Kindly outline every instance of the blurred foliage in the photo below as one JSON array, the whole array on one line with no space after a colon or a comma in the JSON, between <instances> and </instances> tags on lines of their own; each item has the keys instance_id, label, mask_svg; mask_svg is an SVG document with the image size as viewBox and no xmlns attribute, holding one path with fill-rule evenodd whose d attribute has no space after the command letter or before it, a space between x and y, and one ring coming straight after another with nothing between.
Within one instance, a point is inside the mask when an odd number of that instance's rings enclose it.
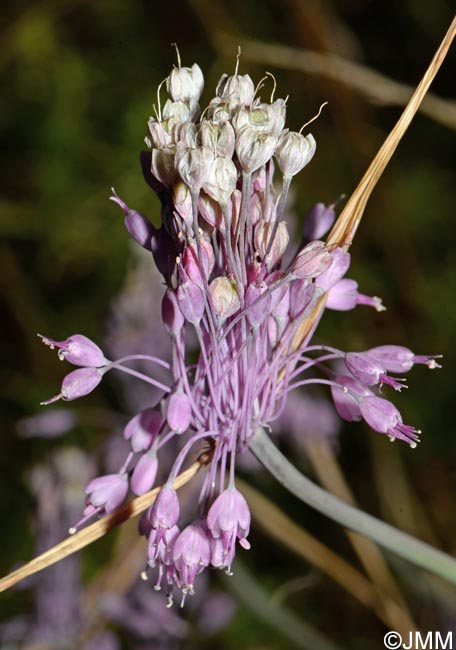
<instances>
[{"instance_id":1,"label":"blurred foliage","mask_svg":"<svg viewBox=\"0 0 456 650\"><path fill-rule=\"evenodd\" d=\"M55 393L63 371L58 361L38 343L36 331L58 338L80 331L102 342L110 306L133 262L118 208L107 201L111 185L135 207L157 220L157 203L142 179L138 158L158 83L165 77L176 56L169 43L178 42L184 64L199 63L206 76L208 98L220 73L233 69L235 52L228 57L220 44L222 35L279 43L336 54L357 60L392 78L413 85L418 82L451 19L451 3L444 0L383 3L364 0L228 0L177 0L168 3L70 0L16 1L2 3L0 54L3 95L0 110L2 132L0 220L0 259L2 443L1 468L2 573L32 554L31 518L34 510L24 480L27 470L63 441L21 440L14 431L17 417L37 412L39 401ZM357 278L364 292L383 296L389 311L380 315L361 308L354 313L328 314L318 336L345 349L362 349L385 342L407 345L419 353L444 353L444 369L431 374L419 367L410 377L410 390L395 400L407 420L425 430L418 450L391 445L360 425L346 427L340 439L340 462L362 507L401 526L393 513L403 494L385 494L385 480L394 462L422 514L410 532L428 537L448 552L456 553L454 381L456 366L454 355L456 264L454 217L454 132L418 114L374 193L352 250L353 264L350 275ZM280 96L290 95L288 123L298 129L327 98L330 104L312 128L318 143L317 157L294 184L295 211L299 218L318 199L327 202L352 191L368 163L399 115L398 108L374 108L348 87L302 72L274 69ZM348 598L329 579L320 575L317 584L289 599L288 605L333 639L350 648L379 647L385 630L372 614ZM248 561L256 576L271 592L293 577L307 574L310 568L255 531ZM265 476L260 484L290 515L350 561L354 559L340 529L294 501ZM280 648L284 642L264 630L244 606L228 631L217 637L216 647ZM445 621L445 603L428 605L431 589L418 591L411 567L393 564L418 623L437 630ZM454 92L454 48L432 88L441 97ZM117 407L115 386L110 379L83 404ZM102 434L85 429L72 434L78 443L92 449ZM7 597L4 616L28 607L23 594ZM241 59L241 69L259 80L265 68ZM310 470L304 459L295 459L306 470Z\"/></svg>"}]
</instances>

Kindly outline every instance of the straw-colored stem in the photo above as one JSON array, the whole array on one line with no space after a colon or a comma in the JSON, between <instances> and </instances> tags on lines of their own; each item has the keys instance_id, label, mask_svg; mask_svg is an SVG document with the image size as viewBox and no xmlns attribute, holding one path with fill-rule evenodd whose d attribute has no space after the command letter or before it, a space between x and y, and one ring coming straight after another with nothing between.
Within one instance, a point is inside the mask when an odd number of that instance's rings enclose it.
<instances>
[{"instance_id":1,"label":"straw-colored stem","mask_svg":"<svg viewBox=\"0 0 456 650\"><path fill-rule=\"evenodd\" d=\"M0 580L0 592L9 588L29 576L34 574L76 552L102 537L114 528L131 518L143 512L153 503L161 488L160 486L142 495L121 506L109 515L85 528L71 536ZM190 481L203 466L201 462L197 461L177 477L174 483L175 490Z\"/></svg>"}]
</instances>

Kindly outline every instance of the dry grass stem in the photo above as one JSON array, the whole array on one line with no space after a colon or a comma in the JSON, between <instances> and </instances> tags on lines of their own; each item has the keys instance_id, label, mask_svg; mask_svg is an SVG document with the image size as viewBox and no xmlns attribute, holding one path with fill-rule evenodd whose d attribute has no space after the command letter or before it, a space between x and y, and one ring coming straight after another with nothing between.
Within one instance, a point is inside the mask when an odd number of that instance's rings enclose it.
<instances>
[{"instance_id":1,"label":"dry grass stem","mask_svg":"<svg viewBox=\"0 0 456 650\"><path fill-rule=\"evenodd\" d=\"M352 243L358 227L360 223L368 200L371 194L418 109L424 97L446 56L456 33L456 16L450 26L425 73L402 114L376 155L339 216L327 239L327 245L332 246L336 245L348 249ZM300 324L293 342L293 348L298 349L309 336L316 326L324 308L325 300L324 295L317 303L311 314Z\"/></svg>"},{"instance_id":2,"label":"dry grass stem","mask_svg":"<svg viewBox=\"0 0 456 650\"><path fill-rule=\"evenodd\" d=\"M266 64L279 68L290 70L298 70L314 75L323 77L344 85L354 90L374 105L385 106L405 106L413 93L414 88L407 84L400 83L366 66L331 53L323 53L253 40L242 40L242 48L243 58L256 63ZM456 102L428 92L418 109L424 115L448 128L456 129ZM232 53L236 39L230 36L220 39L225 53Z\"/></svg>"},{"instance_id":3,"label":"dry grass stem","mask_svg":"<svg viewBox=\"0 0 456 650\"><path fill-rule=\"evenodd\" d=\"M0 580L0 593L28 577L80 550L100 538L119 525L143 512L152 504L161 488L160 486L134 499L120 507L109 515L90 525L63 541ZM193 478L203 465L198 460L177 477L174 486L177 490Z\"/></svg>"}]
</instances>

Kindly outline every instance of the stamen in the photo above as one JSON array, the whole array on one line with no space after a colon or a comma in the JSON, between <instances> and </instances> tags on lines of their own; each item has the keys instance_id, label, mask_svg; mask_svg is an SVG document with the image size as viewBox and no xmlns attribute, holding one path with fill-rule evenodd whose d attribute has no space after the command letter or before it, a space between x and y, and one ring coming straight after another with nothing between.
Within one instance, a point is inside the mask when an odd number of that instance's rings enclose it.
<instances>
[{"instance_id":1,"label":"stamen","mask_svg":"<svg viewBox=\"0 0 456 650\"><path fill-rule=\"evenodd\" d=\"M323 108L327 105L328 105L328 102L326 101L321 105L317 114L311 119L307 122L300 128L299 133L302 133L303 129L313 122L318 119L321 114Z\"/></svg>"}]
</instances>

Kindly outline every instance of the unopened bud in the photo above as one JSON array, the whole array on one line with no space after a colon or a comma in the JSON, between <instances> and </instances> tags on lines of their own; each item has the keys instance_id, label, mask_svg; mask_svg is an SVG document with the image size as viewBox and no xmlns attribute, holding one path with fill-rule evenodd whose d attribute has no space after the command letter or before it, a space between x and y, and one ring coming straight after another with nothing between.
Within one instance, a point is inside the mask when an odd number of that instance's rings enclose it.
<instances>
[{"instance_id":1,"label":"unopened bud","mask_svg":"<svg viewBox=\"0 0 456 650\"><path fill-rule=\"evenodd\" d=\"M350 265L350 254L337 247L331 254L331 265L321 274L320 274L316 280L316 285L324 291L328 291L332 287L345 275Z\"/></svg>"},{"instance_id":2,"label":"unopened bud","mask_svg":"<svg viewBox=\"0 0 456 650\"><path fill-rule=\"evenodd\" d=\"M245 304L247 311L247 319L252 327L257 327L261 325L269 314L271 303L271 297L270 293L262 298L261 297L263 293L267 290L267 285L262 282L259 286L252 284L248 285L245 294Z\"/></svg>"},{"instance_id":3,"label":"unopened bud","mask_svg":"<svg viewBox=\"0 0 456 650\"><path fill-rule=\"evenodd\" d=\"M168 93L174 101L198 101L202 93L204 86L204 79L203 74L199 66L195 63L191 68L183 67L174 68L171 72L166 83Z\"/></svg>"},{"instance_id":4,"label":"unopened bud","mask_svg":"<svg viewBox=\"0 0 456 650\"><path fill-rule=\"evenodd\" d=\"M204 236L200 238L200 246L201 258L198 257L198 248L196 242L192 240L189 245L185 247L183 255L183 266L189 279L202 287L204 284L203 273L206 280L208 279L214 267L215 261L214 252L211 244Z\"/></svg>"},{"instance_id":5,"label":"unopened bud","mask_svg":"<svg viewBox=\"0 0 456 650\"><path fill-rule=\"evenodd\" d=\"M184 182L180 181L173 187L173 198L174 206L177 212L186 224L193 224L193 213L191 193L187 185Z\"/></svg>"},{"instance_id":6,"label":"unopened bud","mask_svg":"<svg viewBox=\"0 0 456 650\"><path fill-rule=\"evenodd\" d=\"M211 150L214 154L214 156L223 156L229 158L233 156L235 144L235 135L233 127L228 121L221 124L216 124L208 120L203 120L200 127L200 136L202 145Z\"/></svg>"},{"instance_id":7,"label":"unopened bud","mask_svg":"<svg viewBox=\"0 0 456 650\"><path fill-rule=\"evenodd\" d=\"M237 312L240 308L240 302L235 282L226 276L221 276L213 280L209 286L209 289L211 296L214 309L219 319L224 320Z\"/></svg>"},{"instance_id":8,"label":"unopened bud","mask_svg":"<svg viewBox=\"0 0 456 650\"><path fill-rule=\"evenodd\" d=\"M297 132L287 131L280 136L275 153L278 165L284 177L292 177L304 168L311 160L316 150L316 144L315 140L311 134L304 136Z\"/></svg>"},{"instance_id":9,"label":"unopened bud","mask_svg":"<svg viewBox=\"0 0 456 650\"><path fill-rule=\"evenodd\" d=\"M239 104L251 105L254 99L255 89L253 82L249 75L236 75L230 76L223 74L218 83L216 89L216 95L223 100L233 100Z\"/></svg>"},{"instance_id":10,"label":"unopened bud","mask_svg":"<svg viewBox=\"0 0 456 650\"><path fill-rule=\"evenodd\" d=\"M217 229L221 227L223 223L223 215L220 204L205 193L201 192L198 199L198 205L199 211L204 221L212 227Z\"/></svg>"},{"instance_id":11,"label":"unopened bud","mask_svg":"<svg viewBox=\"0 0 456 650\"><path fill-rule=\"evenodd\" d=\"M176 178L176 172L174 163L175 155L174 149L170 148L163 148L161 149L153 149L151 153L151 170L154 177L167 187L173 185Z\"/></svg>"},{"instance_id":12,"label":"unopened bud","mask_svg":"<svg viewBox=\"0 0 456 650\"><path fill-rule=\"evenodd\" d=\"M195 283L189 280L185 280L179 287L177 291L177 299L179 307L185 319L196 326L200 321L204 313L204 295L200 287Z\"/></svg>"},{"instance_id":13,"label":"unopened bud","mask_svg":"<svg viewBox=\"0 0 456 650\"><path fill-rule=\"evenodd\" d=\"M213 155L211 151L203 146L196 149L179 149L176 154L176 167L182 179L193 193L199 191L207 180L209 175L211 166L213 163Z\"/></svg>"},{"instance_id":14,"label":"unopened bud","mask_svg":"<svg viewBox=\"0 0 456 650\"><path fill-rule=\"evenodd\" d=\"M183 391L181 387L178 387L176 392L172 393L168 400L167 413L167 421L168 425L172 431L178 434L184 433L190 425L191 421L191 416L192 410L190 401L187 395Z\"/></svg>"},{"instance_id":15,"label":"unopened bud","mask_svg":"<svg viewBox=\"0 0 456 650\"><path fill-rule=\"evenodd\" d=\"M64 377L61 388L61 392L52 398L40 404L46 405L54 402L60 399L70 401L86 395L93 391L102 379L103 373L97 368L88 367L75 370Z\"/></svg>"},{"instance_id":16,"label":"unopened bud","mask_svg":"<svg viewBox=\"0 0 456 650\"><path fill-rule=\"evenodd\" d=\"M309 211L305 218L302 233L303 239L306 241L312 241L321 239L329 230L335 221L336 214L333 206L326 206L322 203L316 203Z\"/></svg>"},{"instance_id":17,"label":"unopened bud","mask_svg":"<svg viewBox=\"0 0 456 650\"><path fill-rule=\"evenodd\" d=\"M130 481L131 488L134 493L139 496L149 491L152 487L156 477L158 466L158 460L154 449L141 456L136 465L132 474Z\"/></svg>"},{"instance_id":18,"label":"unopened bud","mask_svg":"<svg viewBox=\"0 0 456 650\"><path fill-rule=\"evenodd\" d=\"M287 248L289 240L289 236L286 222L282 221L278 225L273 241L265 261L269 269L276 265L281 259ZM270 240L274 227L272 222L266 223L262 221L255 227L255 246L260 257L263 258L269 245Z\"/></svg>"},{"instance_id":19,"label":"unopened bud","mask_svg":"<svg viewBox=\"0 0 456 650\"><path fill-rule=\"evenodd\" d=\"M291 273L292 277L300 279L308 279L317 277L321 273L328 268L331 263L331 258L323 241L314 241L307 245L300 251L295 259L291 268Z\"/></svg>"},{"instance_id":20,"label":"unopened bud","mask_svg":"<svg viewBox=\"0 0 456 650\"><path fill-rule=\"evenodd\" d=\"M271 159L277 144L277 138L267 133L259 132L254 126L246 125L238 132L236 140L236 151L239 162L244 172L248 173L252 173L264 165L267 161Z\"/></svg>"},{"instance_id":21,"label":"unopened bud","mask_svg":"<svg viewBox=\"0 0 456 650\"><path fill-rule=\"evenodd\" d=\"M231 195L236 188L238 172L231 158L223 157L217 157L212 164L210 168L208 177L203 187L206 193L221 204L226 204Z\"/></svg>"},{"instance_id":22,"label":"unopened bud","mask_svg":"<svg viewBox=\"0 0 456 650\"><path fill-rule=\"evenodd\" d=\"M163 297L162 304L162 321L168 333L174 337L178 335L184 324L184 318L180 309L179 308L175 291L169 287Z\"/></svg>"}]
</instances>

